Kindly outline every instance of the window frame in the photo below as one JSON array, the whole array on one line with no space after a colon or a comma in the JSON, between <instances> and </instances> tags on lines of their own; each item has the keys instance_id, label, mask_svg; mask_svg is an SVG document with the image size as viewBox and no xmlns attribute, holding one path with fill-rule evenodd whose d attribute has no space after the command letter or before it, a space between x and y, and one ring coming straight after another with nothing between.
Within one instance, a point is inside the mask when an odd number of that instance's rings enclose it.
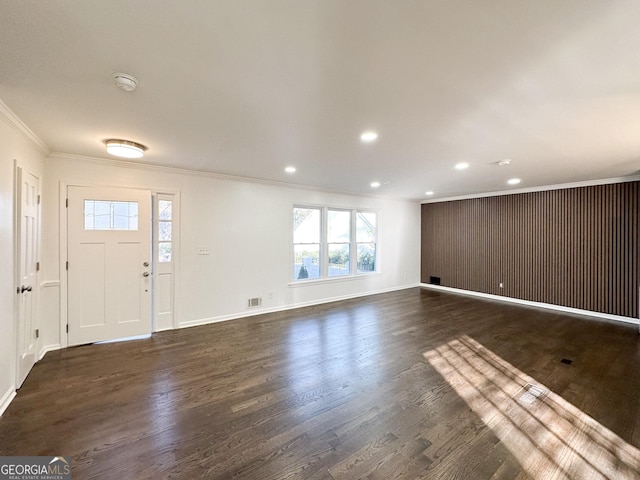
<instances>
[{"instance_id":1,"label":"window frame","mask_svg":"<svg viewBox=\"0 0 640 480\"><path fill-rule=\"evenodd\" d=\"M173 229L175 222L174 207L175 203L173 198L162 198L159 194L158 197L155 201L155 205L157 212L157 216L154 227L156 229L154 237L155 249L154 260L160 264L171 264L174 260L174 246L175 246ZM160 202L169 202L171 205L171 214L169 218L161 218ZM169 241L161 239L160 225L164 223L169 223L171 232ZM169 244L170 252L170 260L163 260L161 256L161 246L164 244Z\"/></svg>"},{"instance_id":2,"label":"window frame","mask_svg":"<svg viewBox=\"0 0 640 480\"><path fill-rule=\"evenodd\" d=\"M95 199L84 199L83 208L83 227L84 231L103 231L101 232L114 231L122 232L131 231L139 231L139 202L135 201L104 199ZM130 213L131 207L135 204L135 215L122 215L117 213L116 209L118 205L127 205L127 209ZM104 207L108 207L109 213L95 214L97 204L100 204ZM97 218L108 216L108 227L97 225ZM121 223L122 221L117 222L117 217L122 217L126 218L127 227L117 226L116 223ZM92 213L88 213L87 207L91 204L92 209ZM91 227L87 226L90 218Z\"/></svg>"},{"instance_id":3,"label":"window frame","mask_svg":"<svg viewBox=\"0 0 640 480\"><path fill-rule=\"evenodd\" d=\"M354 274L353 269L353 264L352 259L354 227L353 223L354 217L352 209L326 207L323 212L325 217L325 228L320 231L326 233L321 238L321 243L323 239L325 251L323 258L325 259L326 275L320 278L332 279L348 277ZM346 212L350 213L349 222L349 242L329 242L329 212ZM349 266L349 272L345 274L330 276L329 271L330 264L329 257L329 247L332 245L348 245L349 249L349 256L348 260Z\"/></svg>"},{"instance_id":4,"label":"window frame","mask_svg":"<svg viewBox=\"0 0 640 480\"><path fill-rule=\"evenodd\" d=\"M325 224L324 217L325 213L322 207L305 205L294 205L291 211L291 226L290 230L291 236L291 251L290 260L292 263L290 270L290 274L292 275L292 281L296 282L315 281L322 279L324 274L323 269L323 265L326 253L323 248L323 239L325 236L325 232L323 228ZM303 242L297 243L295 242L294 221L294 214L295 209L317 210L319 213L318 217L319 223L319 236L318 243L312 242ZM318 245L318 269L319 267L318 277L306 278L295 278L295 264L296 246L299 245Z\"/></svg>"},{"instance_id":5,"label":"window frame","mask_svg":"<svg viewBox=\"0 0 640 480\"><path fill-rule=\"evenodd\" d=\"M336 207L327 205L305 204L293 204L290 213L290 266L289 270L290 286L294 286L308 284L351 280L380 274L380 248L379 244L380 232L380 211L372 208ZM320 239L319 264L319 277L298 279L295 274L295 246L299 244L294 243L294 213L295 209L311 209L320 210ZM329 276L329 246L341 244L333 242L329 243L328 232L329 211L341 211L350 213L349 250L349 274ZM358 213L370 213L375 215L376 220L375 231L372 242L375 248L374 270L359 272L357 262L358 255L357 228L357 219Z\"/></svg>"},{"instance_id":6,"label":"window frame","mask_svg":"<svg viewBox=\"0 0 640 480\"><path fill-rule=\"evenodd\" d=\"M354 267L356 274L360 275L364 275L376 272L379 260L378 255L378 246L379 216L377 212L369 210L359 209L355 211L354 219L355 223L354 228L354 235L355 237L353 241L356 250L354 253L356 264ZM357 232L358 213L371 213L375 214L375 221L374 232L372 241L364 242L358 241ZM359 267L360 263L358 262L359 250L359 245L368 245L373 244L374 257L373 258L373 270L365 271L359 271Z\"/></svg>"}]
</instances>

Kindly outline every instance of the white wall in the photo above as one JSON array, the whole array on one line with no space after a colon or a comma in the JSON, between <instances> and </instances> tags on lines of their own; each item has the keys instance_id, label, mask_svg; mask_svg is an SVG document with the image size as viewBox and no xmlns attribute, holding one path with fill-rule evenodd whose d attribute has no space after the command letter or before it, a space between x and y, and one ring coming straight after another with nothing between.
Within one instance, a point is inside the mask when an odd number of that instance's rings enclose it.
<instances>
[{"instance_id":1,"label":"white wall","mask_svg":"<svg viewBox=\"0 0 640 480\"><path fill-rule=\"evenodd\" d=\"M47 161L44 191L47 198L54 199L65 185L97 185L134 187L180 194L180 237L179 270L177 274L176 319L180 327L243 316L262 311L275 310L415 285L419 282L420 207L419 203L338 194L280 185L238 180L190 172L64 155L53 155ZM313 204L345 207L378 209L380 226L380 274L335 282L291 287L291 217L293 204ZM60 203L51 201L45 205L46 230L43 253L46 259L45 278L53 285L61 279L58 266L61 262L58 221ZM46 328L47 343L60 342L59 323ZM246 309L247 298L263 296L262 309ZM207 256L197 255L198 246L210 246L211 254Z\"/></svg>"},{"instance_id":2,"label":"white wall","mask_svg":"<svg viewBox=\"0 0 640 480\"><path fill-rule=\"evenodd\" d=\"M0 100L0 266L0 414L4 411L15 391L16 375L16 332L15 328L16 312L16 278L14 252L14 166L16 160L23 166L42 179L45 153L21 130L22 124ZM36 318L36 329L41 320Z\"/></svg>"}]
</instances>

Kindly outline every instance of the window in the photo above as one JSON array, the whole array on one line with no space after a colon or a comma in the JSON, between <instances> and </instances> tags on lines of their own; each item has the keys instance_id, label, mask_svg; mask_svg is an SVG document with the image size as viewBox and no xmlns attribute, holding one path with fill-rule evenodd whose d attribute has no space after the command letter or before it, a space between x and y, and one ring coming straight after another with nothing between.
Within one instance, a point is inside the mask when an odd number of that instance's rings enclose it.
<instances>
[{"instance_id":1,"label":"window","mask_svg":"<svg viewBox=\"0 0 640 480\"><path fill-rule=\"evenodd\" d=\"M321 209L317 208L294 208L294 221L293 232L294 254L294 267L293 278L297 280L320 278L320 249L321 227Z\"/></svg>"},{"instance_id":2,"label":"window","mask_svg":"<svg viewBox=\"0 0 640 480\"><path fill-rule=\"evenodd\" d=\"M328 210L327 224L328 228L327 233L328 255L328 277L350 275L350 249L351 227L351 211Z\"/></svg>"},{"instance_id":3,"label":"window","mask_svg":"<svg viewBox=\"0 0 640 480\"><path fill-rule=\"evenodd\" d=\"M357 212L356 217L356 231L357 253L357 272L362 273L375 271L376 257L376 227L377 215L372 212Z\"/></svg>"},{"instance_id":4,"label":"window","mask_svg":"<svg viewBox=\"0 0 640 480\"><path fill-rule=\"evenodd\" d=\"M171 262L172 260L173 246L172 237L173 215L172 217L173 203L171 200L158 200L158 262Z\"/></svg>"},{"instance_id":5,"label":"window","mask_svg":"<svg viewBox=\"0 0 640 480\"><path fill-rule=\"evenodd\" d=\"M301 207L293 207L293 253L294 257L293 280L298 281L313 279L344 277L375 272L377 257L377 216L376 212L319 207Z\"/></svg>"},{"instance_id":6,"label":"window","mask_svg":"<svg viewBox=\"0 0 640 480\"><path fill-rule=\"evenodd\" d=\"M84 200L84 226L85 230L121 230L138 231L138 202L99 200Z\"/></svg>"}]
</instances>

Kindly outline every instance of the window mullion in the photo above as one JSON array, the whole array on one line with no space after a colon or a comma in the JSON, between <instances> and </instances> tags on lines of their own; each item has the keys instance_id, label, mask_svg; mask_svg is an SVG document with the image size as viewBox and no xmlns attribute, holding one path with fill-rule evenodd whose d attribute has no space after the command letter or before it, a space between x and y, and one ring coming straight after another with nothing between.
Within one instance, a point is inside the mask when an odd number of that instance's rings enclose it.
<instances>
[{"instance_id":1,"label":"window mullion","mask_svg":"<svg viewBox=\"0 0 640 480\"><path fill-rule=\"evenodd\" d=\"M356 214L356 210L351 210L350 238L350 246L349 251L350 255L350 275L355 275L357 272L357 254L356 231L356 220L357 222Z\"/></svg>"},{"instance_id":2,"label":"window mullion","mask_svg":"<svg viewBox=\"0 0 640 480\"><path fill-rule=\"evenodd\" d=\"M328 208L323 206L322 211L321 234L320 240L321 242L321 252L320 256L321 268L321 278L328 278L328 250L329 252L328 243Z\"/></svg>"}]
</instances>

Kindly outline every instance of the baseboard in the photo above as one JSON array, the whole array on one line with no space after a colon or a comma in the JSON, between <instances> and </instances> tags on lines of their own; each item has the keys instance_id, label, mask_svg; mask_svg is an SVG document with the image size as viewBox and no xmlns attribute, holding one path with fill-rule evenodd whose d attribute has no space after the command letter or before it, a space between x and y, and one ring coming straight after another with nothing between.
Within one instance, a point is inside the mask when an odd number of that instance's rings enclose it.
<instances>
[{"instance_id":1,"label":"baseboard","mask_svg":"<svg viewBox=\"0 0 640 480\"><path fill-rule=\"evenodd\" d=\"M182 322L179 323L178 328L185 328L215 323L249 317L271 313L275 313L300 308L358 298L412 288L419 287L421 284L413 284L400 286L354 294L333 297L317 300L273 307L257 309L252 309L251 311L243 312Z\"/></svg>"},{"instance_id":2,"label":"baseboard","mask_svg":"<svg viewBox=\"0 0 640 480\"><path fill-rule=\"evenodd\" d=\"M478 297L505 302L537 307L567 313L575 314L613 321L636 325L639 325L639 319L591 311L545 303L523 300L509 297L478 292L442 286L421 283L420 287L451 292L465 295Z\"/></svg>"},{"instance_id":3,"label":"baseboard","mask_svg":"<svg viewBox=\"0 0 640 480\"><path fill-rule=\"evenodd\" d=\"M16 395L16 391L15 386L11 386L0 399L0 417L2 416ZM59 344L53 344L51 345L43 346L40 350L38 357L38 362L42 359L47 352L57 350L61 348Z\"/></svg>"},{"instance_id":4,"label":"baseboard","mask_svg":"<svg viewBox=\"0 0 640 480\"><path fill-rule=\"evenodd\" d=\"M0 399L0 416L2 416L16 395L16 391L15 386L11 386Z\"/></svg>"},{"instance_id":5,"label":"baseboard","mask_svg":"<svg viewBox=\"0 0 640 480\"><path fill-rule=\"evenodd\" d=\"M59 344L52 344L50 345L46 345L42 347L41 348L38 357L38 361L42 360L42 359L46 354L47 353L51 351L55 351L61 349L61 345Z\"/></svg>"}]
</instances>

